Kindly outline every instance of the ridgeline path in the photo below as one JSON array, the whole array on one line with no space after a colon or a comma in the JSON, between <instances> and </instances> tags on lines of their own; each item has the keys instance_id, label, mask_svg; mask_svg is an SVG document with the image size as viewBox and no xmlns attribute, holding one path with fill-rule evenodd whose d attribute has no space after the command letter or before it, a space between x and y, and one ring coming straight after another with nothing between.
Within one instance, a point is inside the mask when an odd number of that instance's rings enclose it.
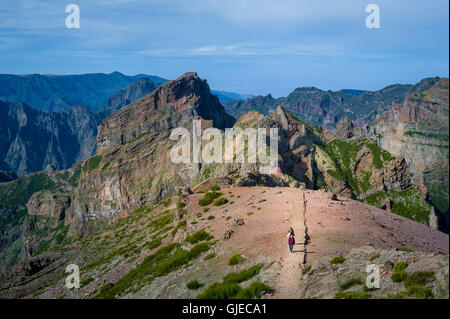
<instances>
[{"instance_id":1,"label":"ridgeline path","mask_svg":"<svg viewBox=\"0 0 450 319\"><path fill-rule=\"evenodd\" d=\"M306 232L305 213L306 209L304 192L302 191L295 195L294 200L290 202L289 213L289 225L294 229L296 242L292 254L289 250L287 232L281 240L285 242L285 256L283 259L283 264L280 275L280 280L275 288L274 298L287 299L295 299L300 298L299 280L302 275L303 266L306 261L306 253L305 238Z\"/></svg>"}]
</instances>

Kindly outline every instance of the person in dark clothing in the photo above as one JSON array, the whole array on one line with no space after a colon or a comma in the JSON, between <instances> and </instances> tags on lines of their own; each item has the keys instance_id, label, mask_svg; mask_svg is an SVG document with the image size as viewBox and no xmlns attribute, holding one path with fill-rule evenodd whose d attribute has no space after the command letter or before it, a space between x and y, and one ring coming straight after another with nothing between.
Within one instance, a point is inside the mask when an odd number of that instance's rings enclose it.
<instances>
[{"instance_id":1,"label":"person in dark clothing","mask_svg":"<svg viewBox=\"0 0 450 319\"><path fill-rule=\"evenodd\" d=\"M293 251L293 247L295 244L295 239L293 235L290 235L288 240L289 248L289 249L292 254Z\"/></svg>"}]
</instances>

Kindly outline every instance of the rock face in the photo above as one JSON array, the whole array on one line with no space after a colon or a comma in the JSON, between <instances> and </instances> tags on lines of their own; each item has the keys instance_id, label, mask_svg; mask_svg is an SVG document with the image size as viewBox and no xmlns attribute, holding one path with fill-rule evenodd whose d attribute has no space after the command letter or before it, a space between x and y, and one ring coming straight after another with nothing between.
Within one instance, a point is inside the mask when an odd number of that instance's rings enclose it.
<instances>
[{"instance_id":1,"label":"rock face","mask_svg":"<svg viewBox=\"0 0 450 319\"><path fill-rule=\"evenodd\" d=\"M147 78L143 77L144 78L140 78L128 86L109 98L105 106L104 106L99 110L98 114L102 119L106 118L110 116L123 107L132 103L136 101L151 92L155 90L159 85Z\"/></svg>"},{"instance_id":2,"label":"rock face","mask_svg":"<svg viewBox=\"0 0 450 319\"><path fill-rule=\"evenodd\" d=\"M403 85L397 84L389 86L380 90L371 92L367 91L350 90L332 91L325 91L312 87L301 87L296 89L286 97L274 99L271 95L253 97L244 101L233 101L225 104L226 111L237 118L250 111L254 110L266 115L275 110L277 106L281 105L300 119L304 120L313 125L318 125L328 129L334 129L336 125L342 118L346 117L360 126L364 126L374 119L374 115L384 112L393 101L399 103L403 101L406 95L415 92L419 92L427 89L439 81L439 78L426 78L414 85Z\"/></svg>"},{"instance_id":3,"label":"rock face","mask_svg":"<svg viewBox=\"0 0 450 319\"><path fill-rule=\"evenodd\" d=\"M47 165L51 165L58 169L66 169L70 167L76 162L91 156L95 149L95 135L97 130L96 126L98 122L97 117L84 108L80 107L72 107L68 113L54 113L48 114L34 109L22 103L0 102L0 110L3 115L0 120L0 169L15 171L19 175L44 169Z\"/></svg>"},{"instance_id":4,"label":"rock face","mask_svg":"<svg viewBox=\"0 0 450 319\"><path fill-rule=\"evenodd\" d=\"M428 188L430 200L441 213L448 212L448 178L449 170L448 166L449 144L449 80L443 78L432 87L421 92L408 95L402 104L393 103L389 110L377 117L371 128L372 135L376 137L379 145L393 154L404 156L411 170L413 181L425 184Z\"/></svg>"},{"instance_id":5,"label":"rock face","mask_svg":"<svg viewBox=\"0 0 450 319\"><path fill-rule=\"evenodd\" d=\"M97 73L93 74L69 75L64 76L35 74L27 75L18 75L0 74L0 100L14 102L23 102L33 107L46 112L67 112L75 105L83 106L93 111L97 110L105 105L109 97L116 93L140 78L144 77L159 85L167 80L155 76L145 75L128 76L117 72L108 74Z\"/></svg>"},{"instance_id":6,"label":"rock face","mask_svg":"<svg viewBox=\"0 0 450 319\"><path fill-rule=\"evenodd\" d=\"M433 254L418 252L407 253L393 249L378 249L368 246L353 249L347 254L342 257L346 258L342 264L330 265L331 256L324 257L312 263L310 270L300 279L301 298L316 298L321 299L346 298L365 299L363 298L382 299L388 298L393 299L416 298L420 299L431 298L439 298L448 299L448 286L446 282L448 278L448 255ZM421 284L423 290L422 294L415 293L413 289L408 289L408 285L401 282L393 282L391 277L394 272L394 265L401 262L407 263L406 275L412 276L416 272L432 272L429 281ZM379 270L379 288L373 289L369 292L364 290L364 285L368 276L365 268L369 265L377 265ZM359 282L348 287L343 284L354 278L359 279Z\"/></svg>"},{"instance_id":7,"label":"rock face","mask_svg":"<svg viewBox=\"0 0 450 319\"><path fill-rule=\"evenodd\" d=\"M66 112L44 113L36 110L23 103L0 102L0 109L7 114L0 122L0 136L4 137L0 143L0 149L2 153L0 157L0 169L13 170L20 175L45 169L49 165L57 169L67 169L77 162L88 158L95 154L96 147L97 125L105 118L124 106L133 102L154 90L158 85L147 78L140 78L118 93L110 97L106 105L95 115L83 107L72 107Z\"/></svg>"},{"instance_id":8,"label":"rock face","mask_svg":"<svg viewBox=\"0 0 450 319\"><path fill-rule=\"evenodd\" d=\"M97 139L98 145L97 155L85 164L78 188L73 195L73 202L67 217L74 232L82 228L84 233L89 220L102 219L109 221L125 216L146 202L160 200L182 188L194 185L201 166L200 164L173 164L170 159L170 148L176 143L169 139L171 129L180 126L185 126L190 129L194 118L202 119L204 127L212 126L222 129L233 126L235 120L224 112L223 108L216 96L212 95L205 80L201 80L196 73L187 73L176 80L165 83L156 90L104 120L100 126Z\"/></svg>"},{"instance_id":9,"label":"rock face","mask_svg":"<svg viewBox=\"0 0 450 319\"><path fill-rule=\"evenodd\" d=\"M212 125L217 128L222 129L233 126L235 119L226 113L216 96L212 95L208 86L205 80L201 80L196 73L187 73L176 80L165 83L155 91L147 95L138 101L122 109L101 124L99 128L97 143L100 150L109 147L117 145L123 145L142 134L163 131L167 131L180 125L187 124L195 117L201 117L202 119L212 121Z\"/></svg>"},{"instance_id":10,"label":"rock face","mask_svg":"<svg viewBox=\"0 0 450 319\"><path fill-rule=\"evenodd\" d=\"M8 171L4 171L0 170L0 183L7 182L17 179L17 174L16 174L13 172Z\"/></svg>"}]
</instances>

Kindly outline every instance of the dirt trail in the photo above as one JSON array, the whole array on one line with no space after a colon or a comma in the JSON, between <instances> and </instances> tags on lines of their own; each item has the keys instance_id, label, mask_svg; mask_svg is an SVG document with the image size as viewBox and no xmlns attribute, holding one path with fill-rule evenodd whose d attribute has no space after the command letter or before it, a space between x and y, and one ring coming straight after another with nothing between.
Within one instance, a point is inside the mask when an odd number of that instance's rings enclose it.
<instances>
[{"instance_id":1,"label":"dirt trail","mask_svg":"<svg viewBox=\"0 0 450 319\"><path fill-rule=\"evenodd\" d=\"M306 248L304 244L305 236L305 201L303 192L298 192L290 204L289 211L289 224L294 230L296 243L294 246L293 253L289 253L287 233L283 239L286 243L286 253L283 259L283 266L281 270L280 277L277 287L275 287L276 294L275 292L274 298L290 299L300 298L296 294L299 292L298 285L302 273L303 265L306 260L306 256L305 252Z\"/></svg>"}]
</instances>

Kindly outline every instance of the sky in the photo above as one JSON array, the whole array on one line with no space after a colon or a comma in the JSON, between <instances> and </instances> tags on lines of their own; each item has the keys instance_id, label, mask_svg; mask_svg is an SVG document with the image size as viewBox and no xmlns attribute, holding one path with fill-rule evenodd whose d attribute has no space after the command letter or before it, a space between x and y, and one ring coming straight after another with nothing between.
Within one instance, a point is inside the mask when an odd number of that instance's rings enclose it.
<instances>
[{"instance_id":1,"label":"sky","mask_svg":"<svg viewBox=\"0 0 450 319\"><path fill-rule=\"evenodd\" d=\"M395 83L415 83L423 78L433 76L448 77L449 63L449 0L443 0L266 0L51 0L47 1L29 0L0 0L0 73L21 74L39 73L54 74L108 73L117 71L130 75L142 73L173 79L188 71L195 71L215 89L253 95L271 93L274 97L285 96L299 86L314 86L326 90L353 89L376 90ZM380 10L380 28L366 28L366 5L376 3ZM80 28L67 28L65 22L68 15L65 11L67 4L76 4L80 9Z\"/></svg>"}]
</instances>

